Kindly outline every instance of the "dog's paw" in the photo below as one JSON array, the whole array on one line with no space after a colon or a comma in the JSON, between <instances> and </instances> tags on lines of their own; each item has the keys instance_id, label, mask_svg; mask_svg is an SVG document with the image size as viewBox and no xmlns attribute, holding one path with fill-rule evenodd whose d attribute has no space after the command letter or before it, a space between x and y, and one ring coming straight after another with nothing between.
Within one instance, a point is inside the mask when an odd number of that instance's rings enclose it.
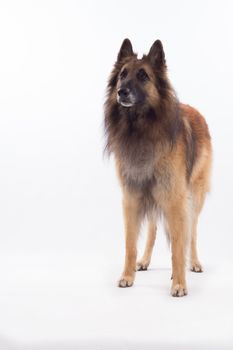
<instances>
[{"instance_id":1,"label":"dog's paw","mask_svg":"<svg viewBox=\"0 0 233 350\"><path fill-rule=\"evenodd\" d=\"M181 297L187 295L188 293L186 286L182 284L173 284L171 290L171 295L174 297Z\"/></svg>"},{"instance_id":2,"label":"dog's paw","mask_svg":"<svg viewBox=\"0 0 233 350\"><path fill-rule=\"evenodd\" d=\"M131 287L133 285L134 279L132 277L128 276L122 276L120 280L118 282L118 287L124 288L129 287Z\"/></svg>"},{"instance_id":3,"label":"dog's paw","mask_svg":"<svg viewBox=\"0 0 233 350\"><path fill-rule=\"evenodd\" d=\"M137 271L146 271L148 268L150 262L145 260L141 260L137 262L137 267L136 265Z\"/></svg>"},{"instance_id":4,"label":"dog's paw","mask_svg":"<svg viewBox=\"0 0 233 350\"><path fill-rule=\"evenodd\" d=\"M191 271L199 273L203 272L203 270L202 265L198 262L193 262L191 265Z\"/></svg>"}]
</instances>

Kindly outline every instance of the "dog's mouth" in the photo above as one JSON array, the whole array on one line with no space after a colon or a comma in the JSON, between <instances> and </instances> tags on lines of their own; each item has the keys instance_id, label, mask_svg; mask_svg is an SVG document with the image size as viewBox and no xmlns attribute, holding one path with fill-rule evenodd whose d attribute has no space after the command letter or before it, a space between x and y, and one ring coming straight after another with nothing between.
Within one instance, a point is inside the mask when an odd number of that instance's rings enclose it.
<instances>
[{"instance_id":1,"label":"dog's mouth","mask_svg":"<svg viewBox=\"0 0 233 350\"><path fill-rule=\"evenodd\" d=\"M128 108L133 106L134 104L130 102L121 101L119 102L121 106L126 107Z\"/></svg>"},{"instance_id":2,"label":"dog's mouth","mask_svg":"<svg viewBox=\"0 0 233 350\"><path fill-rule=\"evenodd\" d=\"M129 108L135 105L135 102L133 96L132 98L128 98L126 99L125 97L125 99L118 96L117 98L117 102L122 106L128 108Z\"/></svg>"}]
</instances>

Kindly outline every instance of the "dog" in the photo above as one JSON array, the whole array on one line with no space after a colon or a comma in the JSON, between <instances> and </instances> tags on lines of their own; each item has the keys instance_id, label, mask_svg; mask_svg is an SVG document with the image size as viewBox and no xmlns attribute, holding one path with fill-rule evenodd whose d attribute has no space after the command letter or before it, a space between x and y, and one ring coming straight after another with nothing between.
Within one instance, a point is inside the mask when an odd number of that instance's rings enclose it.
<instances>
[{"instance_id":1,"label":"dog","mask_svg":"<svg viewBox=\"0 0 233 350\"><path fill-rule=\"evenodd\" d=\"M185 274L186 264L186 253L190 252L191 270L195 272L203 272L202 266L199 260L196 246L198 217L203 206L206 195L209 189L212 153L211 140L207 124L202 115L193 107L180 103L174 90L167 76L167 69L164 51L160 40L156 40L150 49L148 54L139 59L133 50L132 45L129 39L125 39L122 44L108 82L107 93L104 111L104 127L106 139L105 151L109 154L113 153L123 195L123 208L125 232L125 263L122 275L118 283L119 287L129 287L133 285L136 270L146 270L149 266L156 235L156 222L162 216L164 220L167 235L171 244L172 260L172 278L171 295L178 297L187 296L187 287ZM145 251L141 260L137 261L137 240L143 219L148 219L148 233Z\"/></svg>"}]
</instances>

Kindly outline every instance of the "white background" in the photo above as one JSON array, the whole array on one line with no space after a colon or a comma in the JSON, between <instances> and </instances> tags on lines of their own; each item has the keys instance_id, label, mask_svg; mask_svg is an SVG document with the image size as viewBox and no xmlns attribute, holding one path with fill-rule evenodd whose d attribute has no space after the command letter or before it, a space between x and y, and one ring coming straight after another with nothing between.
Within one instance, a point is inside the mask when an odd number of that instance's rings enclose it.
<instances>
[{"instance_id":1,"label":"white background","mask_svg":"<svg viewBox=\"0 0 233 350\"><path fill-rule=\"evenodd\" d=\"M233 187L233 112L233 46L232 1L122 1L0 1L0 313L0 350L24 349L28 350L115 349L227 349L233 346L233 323L232 238L233 220L232 209ZM106 82L124 37L129 37L140 56L148 51L153 42L158 38L163 41L170 77L181 101L196 106L207 119L213 140L214 158L212 189L199 222L199 243L200 257L206 271L202 274L187 273L189 296L179 299L170 297L170 252L160 227L150 271L138 273L134 287L130 289L118 289L115 284L122 270L124 253L124 240L120 190L116 179L113 161L105 161L102 154L104 142L102 126ZM141 251L145 235L141 235L139 242Z\"/></svg>"}]
</instances>

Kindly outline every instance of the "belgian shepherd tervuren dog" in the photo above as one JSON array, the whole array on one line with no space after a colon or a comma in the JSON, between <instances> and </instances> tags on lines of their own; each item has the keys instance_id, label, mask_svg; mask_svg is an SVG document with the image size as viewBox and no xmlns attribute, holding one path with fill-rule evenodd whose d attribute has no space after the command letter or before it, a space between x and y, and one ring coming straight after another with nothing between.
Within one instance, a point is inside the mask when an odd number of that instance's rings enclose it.
<instances>
[{"instance_id":1,"label":"belgian shepherd tervuren dog","mask_svg":"<svg viewBox=\"0 0 233 350\"><path fill-rule=\"evenodd\" d=\"M125 267L119 283L119 287L129 287L133 285L136 270L146 270L149 264L156 235L156 221L159 215L163 216L168 237L171 243L172 257L172 280L171 295L180 297L187 294L185 271L186 250L190 252L191 271L202 272L202 267L198 258L196 246L197 226L198 216L202 208L206 194L209 189L209 179L211 164L211 142L207 124L198 111L188 105L180 103L167 77L167 70L162 42L156 39L148 54L139 59L133 51L130 39L125 39L122 44L114 67L109 79L107 97L105 105L105 118L106 150L115 156L116 166L123 193L123 207L126 237ZM137 240L141 223L145 216L148 220L149 228L145 251L141 260L137 263Z\"/></svg>"}]
</instances>

